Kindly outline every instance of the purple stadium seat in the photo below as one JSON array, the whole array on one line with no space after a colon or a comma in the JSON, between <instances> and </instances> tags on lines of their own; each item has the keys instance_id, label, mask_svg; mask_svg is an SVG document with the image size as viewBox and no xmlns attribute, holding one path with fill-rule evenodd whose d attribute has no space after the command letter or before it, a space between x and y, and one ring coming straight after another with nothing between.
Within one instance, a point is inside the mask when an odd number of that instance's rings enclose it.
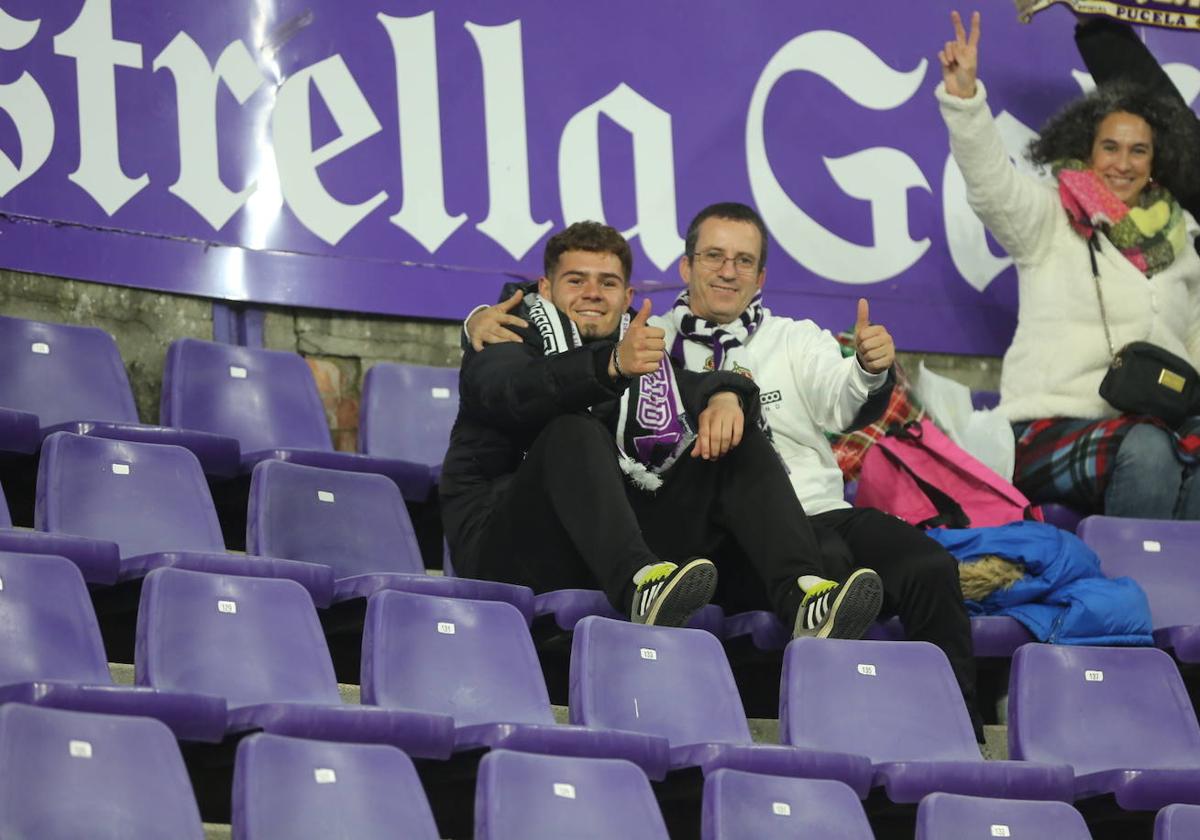
<instances>
[{"instance_id":1,"label":"purple stadium seat","mask_svg":"<svg viewBox=\"0 0 1200 840\"><path fill-rule=\"evenodd\" d=\"M16 553L63 556L72 561L80 569L87 583L112 584L117 580L120 564L119 549L115 542L96 540L68 535L59 535L14 528L3 491L0 487L0 551Z\"/></svg>"},{"instance_id":2,"label":"purple stadium seat","mask_svg":"<svg viewBox=\"0 0 1200 840\"><path fill-rule=\"evenodd\" d=\"M205 837L199 813L179 749L169 730L160 722L146 718L122 717L9 704L0 710L0 837L45 840L127 840L131 838L171 838L175 840L201 840Z\"/></svg>"},{"instance_id":3,"label":"purple stadium seat","mask_svg":"<svg viewBox=\"0 0 1200 840\"><path fill-rule=\"evenodd\" d=\"M971 393L971 399L972 407L976 410L991 410L996 408L999 404L1000 400L1000 396L999 392L993 391L975 391Z\"/></svg>"},{"instance_id":4,"label":"purple stadium seat","mask_svg":"<svg viewBox=\"0 0 1200 840\"><path fill-rule=\"evenodd\" d=\"M791 642L785 652L781 682L780 735L782 742L817 749L840 749L867 755L873 764L873 786L882 786L890 801L913 804L932 791L1027 799L1072 800L1072 770L1061 762L1042 765L1013 761L985 761L981 756L962 695L945 654L931 643L862 641L803 638Z\"/></svg>"},{"instance_id":5,"label":"purple stadium seat","mask_svg":"<svg viewBox=\"0 0 1200 840\"><path fill-rule=\"evenodd\" d=\"M229 708L225 731L230 734L258 730L299 737L395 745L418 757L443 758L450 755L454 724L448 716L342 704L331 659L312 601L305 589L291 580L218 575L161 567L145 577L138 614L136 680L139 685L224 696Z\"/></svg>"},{"instance_id":6,"label":"purple stadium seat","mask_svg":"<svg viewBox=\"0 0 1200 840\"><path fill-rule=\"evenodd\" d=\"M522 615L508 603L460 600L384 590L370 598L364 632L362 672L362 702L386 707L445 712L455 719L455 750L502 748L549 754L629 759L640 766L651 778L660 779L667 773L668 745L665 739L641 733L556 724L534 646Z\"/></svg>"},{"instance_id":7,"label":"purple stadium seat","mask_svg":"<svg viewBox=\"0 0 1200 840\"><path fill-rule=\"evenodd\" d=\"M102 713L153 717L168 725L179 739L219 742L223 737L226 708L224 700L218 697L112 684L99 628L81 573L69 560L47 555L20 555L0 552L0 639L0 703L19 702L27 704Z\"/></svg>"},{"instance_id":8,"label":"purple stadium seat","mask_svg":"<svg viewBox=\"0 0 1200 840\"><path fill-rule=\"evenodd\" d=\"M331 566L335 578L333 602L369 597L384 588L456 597L506 601L518 608L529 622L532 618L534 595L528 587L426 574L405 504L396 485L384 476L311 467L271 459L256 465L251 478L246 549L253 553Z\"/></svg>"},{"instance_id":9,"label":"purple stadium seat","mask_svg":"<svg viewBox=\"0 0 1200 840\"><path fill-rule=\"evenodd\" d=\"M1119 807L1126 810L1154 810L1171 803L1200 804L1200 728L1176 666L1167 653L1151 648L1092 648L1033 644L1022 647L1014 657L1010 682L1008 732L1010 757L1020 760L1069 763L1074 769L1076 800L1112 793Z\"/></svg>"},{"instance_id":10,"label":"purple stadium seat","mask_svg":"<svg viewBox=\"0 0 1200 840\"><path fill-rule=\"evenodd\" d=\"M335 451L313 375L302 357L294 353L230 345L182 338L170 344L165 362L160 412L162 422L177 428L205 431L234 437L240 442L243 472L249 472L258 461L274 458L324 468L385 474L397 483L406 499L423 502L429 493L428 467L399 460Z\"/></svg>"},{"instance_id":11,"label":"purple stadium seat","mask_svg":"<svg viewBox=\"0 0 1200 840\"><path fill-rule=\"evenodd\" d=\"M1200 549L1200 522L1139 519L1093 516L1081 521L1078 534L1100 557L1103 572L1109 577L1130 576L1143 588L1149 601L1155 641L1159 647L1173 650L1180 662L1200 662L1200 569L1195 562Z\"/></svg>"},{"instance_id":12,"label":"purple stadium seat","mask_svg":"<svg viewBox=\"0 0 1200 840\"><path fill-rule=\"evenodd\" d=\"M1160 810L1155 819L1153 840L1192 840L1200 836L1200 806L1183 804L1172 804Z\"/></svg>"},{"instance_id":13,"label":"purple stadium seat","mask_svg":"<svg viewBox=\"0 0 1200 840\"><path fill-rule=\"evenodd\" d=\"M237 749L232 793L233 835L241 840L323 840L340 837L362 840L390 840L401 836L415 840L438 840L439 836L430 808L411 759L400 750L386 745L335 743L258 733L241 740Z\"/></svg>"},{"instance_id":14,"label":"purple stadium seat","mask_svg":"<svg viewBox=\"0 0 1200 840\"><path fill-rule=\"evenodd\" d=\"M103 439L58 432L45 440L39 467L35 526L42 531L110 541L120 546L119 580L138 579L154 568L172 566L219 573L291 578L304 585L319 605L327 606L332 596L333 572L328 567L299 561L226 552L209 488L195 455L181 447Z\"/></svg>"},{"instance_id":15,"label":"purple stadium seat","mask_svg":"<svg viewBox=\"0 0 1200 840\"><path fill-rule=\"evenodd\" d=\"M748 837L757 840L791 840L802 837L812 837L824 840L873 840L874 836L857 795L843 783L829 780L788 778L721 769L710 774L705 778L702 811L702 840L741 840Z\"/></svg>"},{"instance_id":16,"label":"purple stadium seat","mask_svg":"<svg viewBox=\"0 0 1200 840\"><path fill-rule=\"evenodd\" d=\"M179 445L195 452L207 474L227 477L237 473L240 455L237 440L224 435L140 424L120 351L111 335L99 328L39 322L0 316L0 356L7 360L0 368L0 406L34 415L40 440L52 432L63 431L128 440ZM5 420L0 419L0 448L11 448L4 443Z\"/></svg>"},{"instance_id":17,"label":"purple stadium seat","mask_svg":"<svg viewBox=\"0 0 1200 840\"><path fill-rule=\"evenodd\" d=\"M976 797L934 792L922 799L917 811L916 840L963 840L967 838L1011 837L1026 840L1092 840L1083 816L1073 807L1063 802L1013 800Z\"/></svg>"},{"instance_id":18,"label":"purple stadium seat","mask_svg":"<svg viewBox=\"0 0 1200 840\"><path fill-rule=\"evenodd\" d=\"M592 616L582 619L576 627L572 645L570 691L570 721L574 723L665 736L669 742L671 769L699 767L705 775L723 767L782 776L835 779L846 783L863 797L870 785L870 762L862 755L753 743L742 703L721 643L710 633L683 628L654 627Z\"/></svg>"},{"instance_id":19,"label":"purple stadium seat","mask_svg":"<svg viewBox=\"0 0 1200 840\"><path fill-rule=\"evenodd\" d=\"M635 765L624 760L564 757L495 750L480 761L475 803L475 840L612 840L667 840L669 835L645 774Z\"/></svg>"},{"instance_id":20,"label":"purple stadium seat","mask_svg":"<svg viewBox=\"0 0 1200 840\"><path fill-rule=\"evenodd\" d=\"M442 462L448 447L450 431L456 418L459 404L459 369L381 362L372 366L364 376L359 423L358 450L364 454L419 464L427 468L428 493L439 481Z\"/></svg>"}]
</instances>

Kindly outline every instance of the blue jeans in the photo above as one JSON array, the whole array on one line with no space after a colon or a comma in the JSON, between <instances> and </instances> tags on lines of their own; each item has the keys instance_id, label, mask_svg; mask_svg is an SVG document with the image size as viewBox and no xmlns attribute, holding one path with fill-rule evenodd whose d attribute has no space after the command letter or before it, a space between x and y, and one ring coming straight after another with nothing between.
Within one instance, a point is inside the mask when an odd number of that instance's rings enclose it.
<instances>
[{"instance_id":1,"label":"blue jeans","mask_svg":"<svg viewBox=\"0 0 1200 840\"><path fill-rule=\"evenodd\" d=\"M1183 464L1176 458L1173 437L1155 425L1139 424L1129 431L1120 446L1105 495L1104 514L1112 516L1159 519L1200 519L1200 491L1194 480L1195 468Z\"/></svg>"}]
</instances>

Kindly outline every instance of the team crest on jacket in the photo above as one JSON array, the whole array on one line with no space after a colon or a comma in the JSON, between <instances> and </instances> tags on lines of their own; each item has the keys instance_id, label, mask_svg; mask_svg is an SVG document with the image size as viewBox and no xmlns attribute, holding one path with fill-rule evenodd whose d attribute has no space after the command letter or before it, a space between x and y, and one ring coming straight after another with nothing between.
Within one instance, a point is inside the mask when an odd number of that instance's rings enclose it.
<instances>
[{"instance_id":1,"label":"team crest on jacket","mask_svg":"<svg viewBox=\"0 0 1200 840\"><path fill-rule=\"evenodd\" d=\"M754 382L754 378L751 370L738 364L735 360L731 372L741 375ZM704 367L705 371L710 372L714 369L713 357L711 355L704 361Z\"/></svg>"}]
</instances>

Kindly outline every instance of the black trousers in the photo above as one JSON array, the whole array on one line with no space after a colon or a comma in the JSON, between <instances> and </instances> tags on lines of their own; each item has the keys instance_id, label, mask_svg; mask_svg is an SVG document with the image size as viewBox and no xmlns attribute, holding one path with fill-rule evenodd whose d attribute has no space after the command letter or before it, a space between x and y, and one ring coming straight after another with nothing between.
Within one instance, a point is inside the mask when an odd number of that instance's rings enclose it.
<instances>
[{"instance_id":1,"label":"black trousers","mask_svg":"<svg viewBox=\"0 0 1200 840\"><path fill-rule=\"evenodd\" d=\"M976 674L970 623L963 601L956 559L938 543L908 523L873 508L853 508L831 511L813 516L811 520L820 540L828 578L842 580L853 568L868 567L880 574L884 590L882 613L898 615L909 639L932 642L946 654L961 688L978 735L982 730L976 699Z\"/></svg>"},{"instance_id":2,"label":"black trousers","mask_svg":"<svg viewBox=\"0 0 1200 840\"><path fill-rule=\"evenodd\" d=\"M483 522L453 558L460 572L468 576L528 585L537 593L562 588L602 588L616 610L627 613L632 592L632 575L643 566L661 560L681 561L693 556L709 557L718 567L718 602L732 608L772 608L790 623L801 596L795 578L807 574L824 575L818 539L794 494L777 453L757 427L747 429L741 444L720 460L709 462L684 453L664 475L664 485L652 493L634 487L618 468L616 447L611 434L599 421L585 414L557 417L540 434L506 488L496 494Z\"/></svg>"}]
</instances>

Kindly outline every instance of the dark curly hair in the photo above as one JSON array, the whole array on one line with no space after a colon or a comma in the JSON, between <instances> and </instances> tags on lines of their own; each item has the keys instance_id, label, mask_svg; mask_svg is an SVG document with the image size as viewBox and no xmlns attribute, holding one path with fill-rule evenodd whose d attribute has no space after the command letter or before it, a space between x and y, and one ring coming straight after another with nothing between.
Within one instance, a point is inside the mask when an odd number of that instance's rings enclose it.
<instances>
[{"instance_id":1,"label":"dark curly hair","mask_svg":"<svg viewBox=\"0 0 1200 840\"><path fill-rule=\"evenodd\" d=\"M1140 116L1151 128L1153 140L1152 177L1175 195L1193 193L1200 187L1200 129L1195 116L1178 99L1134 82L1120 81L1100 86L1089 94L1073 101L1051 118L1028 147L1027 156L1035 165L1045 166L1064 159L1090 160L1095 136L1100 123L1110 114L1122 112Z\"/></svg>"},{"instance_id":2,"label":"dark curly hair","mask_svg":"<svg viewBox=\"0 0 1200 840\"><path fill-rule=\"evenodd\" d=\"M584 221L574 223L550 238L545 246L543 262L545 277L553 277L560 257L568 251L584 251L598 253L610 253L617 256L622 266L626 285L629 281L632 267L632 255L630 247L624 237L614 228L595 221Z\"/></svg>"}]
</instances>

